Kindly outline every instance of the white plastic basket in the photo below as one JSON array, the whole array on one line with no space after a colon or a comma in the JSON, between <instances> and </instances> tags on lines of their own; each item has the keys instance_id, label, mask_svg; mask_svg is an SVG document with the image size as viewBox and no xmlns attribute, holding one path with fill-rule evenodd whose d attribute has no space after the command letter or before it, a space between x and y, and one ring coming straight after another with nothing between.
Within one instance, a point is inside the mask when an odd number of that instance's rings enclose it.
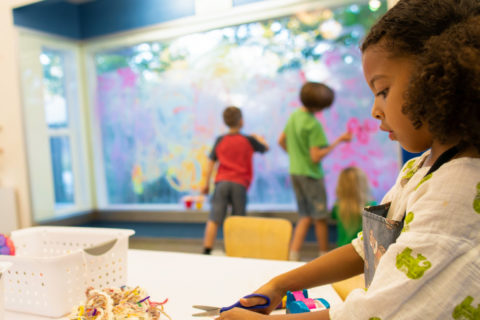
<instances>
[{"instance_id":1,"label":"white plastic basket","mask_svg":"<svg viewBox=\"0 0 480 320\"><path fill-rule=\"evenodd\" d=\"M127 256L129 236L135 234L134 230L124 229L90 228L74 227L34 227L11 232L11 237L16 249L16 256L0 256L0 261L12 262L12 266L7 271L4 277L5 293L5 308L9 310L24 312L53 317L60 317L70 312L74 306L85 299L85 290L89 285L97 288L119 286L125 285L127 281Z\"/></svg>"},{"instance_id":2,"label":"white plastic basket","mask_svg":"<svg viewBox=\"0 0 480 320\"><path fill-rule=\"evenodd\" d=\"M0 320L3 320L4 318L4 274L7 269L11 266L11 263L4 262L0 262Z\"/></svg>"}]
</instances>

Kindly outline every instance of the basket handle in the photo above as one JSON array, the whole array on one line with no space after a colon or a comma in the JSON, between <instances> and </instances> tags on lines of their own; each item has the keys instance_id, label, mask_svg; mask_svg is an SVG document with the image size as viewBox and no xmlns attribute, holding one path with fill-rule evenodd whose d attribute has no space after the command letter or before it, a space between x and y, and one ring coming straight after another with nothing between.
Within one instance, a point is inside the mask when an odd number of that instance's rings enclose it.
<instances>
[{"instance_id":1,"label":"basket handle","mask_svg":"<svg viewBox=\"0 0 480 320\"><path fill-rule=\"evenodd\" d=\"M84 249L84 252L91 255L98 256L103 254L109 251L116 244L117 240L118 239L112 239L91 247L87 248Z\"/></svg>"}]
</instances>

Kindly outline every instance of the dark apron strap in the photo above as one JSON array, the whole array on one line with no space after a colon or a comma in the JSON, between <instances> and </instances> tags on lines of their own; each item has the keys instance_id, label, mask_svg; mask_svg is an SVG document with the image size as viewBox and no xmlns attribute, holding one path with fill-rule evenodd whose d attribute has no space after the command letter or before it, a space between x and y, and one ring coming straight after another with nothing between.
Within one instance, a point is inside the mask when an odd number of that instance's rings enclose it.
<instances>
[{"instance_id":1,"label":"dark apron strap","mask_svg":"<svg viewBox=\"0 0 480 320\"><path fill-rule=\"evenodd\" d=\"M444 164L451 160L454 156L458 154L459 150L458 146L454 146L449 149L440 155L433 165L431 167L424 177L432 173L442 166ZM402 219L402 224L405 218L406 214L406 213L405 213Z\"/></svg>"},{"instance_id":2,"label":"dark apron strap","mask_svg":"<svg viewBox=\"0 0 480 320\"><path fill-rule=\"evenodd\" d=\"M435 171L441 166L452 159L459 151L459 147L455 146L442 153L432 166L425 176Z\"/></svg>"}]
</instances>

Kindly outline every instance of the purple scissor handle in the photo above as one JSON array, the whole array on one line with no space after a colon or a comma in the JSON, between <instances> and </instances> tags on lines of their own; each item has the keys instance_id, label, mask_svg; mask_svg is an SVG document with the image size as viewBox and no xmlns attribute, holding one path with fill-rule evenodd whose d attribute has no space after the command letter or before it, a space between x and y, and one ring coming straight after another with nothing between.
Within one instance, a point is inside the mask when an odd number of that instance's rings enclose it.
<instances>
[{"instance_id":1,"label":"purple scissor handle","mask_svg":"<svg viewBox=\"0 0 480 320\"><path fill-rule=\"evenodd\" d=\"M234 308L237 307L249 310L260 309L262 309L269 306L271 302L269 297L265 295L253 293L245 296L242 298L251 298L256 297L265 299L266 301L264 304L256 305L248 307L241 305L240 301L239 301L232 305L227 307L224 307L220 309L220 313Z\"/></svg>"}]
</instances>

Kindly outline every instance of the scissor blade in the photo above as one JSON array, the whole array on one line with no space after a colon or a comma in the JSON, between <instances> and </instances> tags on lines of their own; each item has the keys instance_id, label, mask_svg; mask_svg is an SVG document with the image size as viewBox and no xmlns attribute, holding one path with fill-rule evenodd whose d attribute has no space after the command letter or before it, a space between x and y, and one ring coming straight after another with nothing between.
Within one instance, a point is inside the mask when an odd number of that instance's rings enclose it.
<instances>
[{"instance_id":1,"label":"scissor blade","mask_svg":"<svg viewBox=\"0 0 480 320\"><path fill-rule=\"evenodd\" d=\"M194 305L191 307L198 309L204 310L205 311L218 310L221 308L211 306L199 305Z\"/></svg>"},{"instance_id":2,"label":"scissor blade","mask_svg":"<svg viewBox=\"0 0 480 320\"><path fill-rule=\"evenodd\" d=\"M197 313L192 315L192 316L197 317L204 317L215 316L219 315L219 313L220 309L218 308L213 310Z\"/></svg>"}]
</instances>

